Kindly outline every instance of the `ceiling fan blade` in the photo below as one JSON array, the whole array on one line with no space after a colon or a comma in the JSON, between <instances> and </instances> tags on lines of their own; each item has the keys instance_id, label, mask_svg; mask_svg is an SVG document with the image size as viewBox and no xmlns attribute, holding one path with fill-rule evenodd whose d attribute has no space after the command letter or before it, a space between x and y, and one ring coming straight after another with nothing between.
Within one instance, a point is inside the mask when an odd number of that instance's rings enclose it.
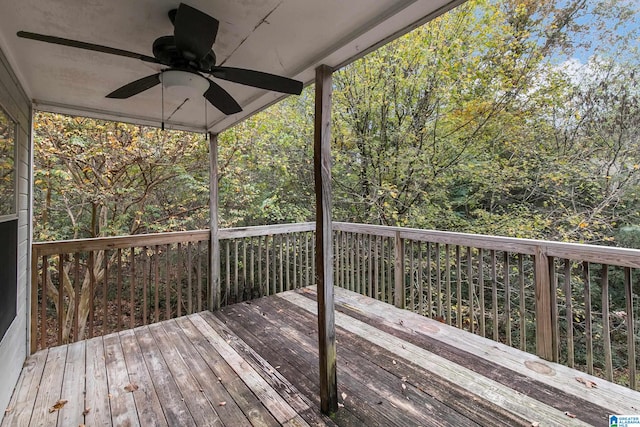
<instances>
[{"instance_id":1,"label":"ceiling fan blade","mask_svg":"<svg viewBox=\"0 0 640 427\"><path fill-rule=\"evenodd\" d=\"M303 83L299 81L280 76L262 72L240 68L226 67L214 67L211 74L215 77L233 82L255 87L272 91L299 95L303 88Z\"/></svg>"},{"instance_id":2,"label":"ceiling fan blade","mask_svg":"<svg viewBox=\"0 0 640 427\"><path fill-rule=\"evenodd\" d=\"M210 85L209 89L204 93L204 97L215 107L225 114L228 115L234 114L243 111L240 106L229 93L220 86L211 80L207 79Z\"/></svg>"},{"instance_id":3,"label":"ceiling fan blade","mask_svg":"<svg viewBox=\"0 0 640 427\"><path fill-rule=\"evenodd\" d=\"M160 83L159 73L136 80L117 89L106 96L107 98L124 99L128 98L142 92L155 86Z\"/></svg>"},{"instance_id":4,"label":"ceiling fan blade","mask_svg":"<svg viewBox=\"0 0 640 427\"><path fill-rule=\"evenodd\" d=\"M196 9L185 4L181 3L177 10L174 23L174 35L176 43L176 47L182 52L186 59L191 60L200 59L209 53L217 35L219 23L216 19Z\"/></svg>"},{"instance_id":5,"label":"ceiling fan blade","mask_svg":"<svg viewBox=\"0 0 640 427\"><path fill-rule=\"evenodd\" d=\"M18 37L55 44L88 50L110 54L138 59L146 62L159 63L159 61L153 57L133 52L85 42L79 41L58 37L23 31L20 31L16 33Z\"/></svg>"}]
</instances>

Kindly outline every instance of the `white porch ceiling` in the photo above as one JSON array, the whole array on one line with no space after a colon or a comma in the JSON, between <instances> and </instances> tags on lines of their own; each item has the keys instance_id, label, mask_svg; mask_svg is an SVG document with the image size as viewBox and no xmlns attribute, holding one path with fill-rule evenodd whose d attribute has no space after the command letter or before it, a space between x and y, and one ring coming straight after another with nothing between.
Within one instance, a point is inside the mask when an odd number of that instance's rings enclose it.
<instances>
[{"instance_id":1,"label":"white porch ceiling","mask_svg":"<svg viewBox=\"0 0 640 427\"><path fill-rule=\"evenodd\" d=\"M160 85L128 99L107 99L105 95L129 82L160 71L163 67L133 59L18 38L15 33L21 30L89 42L152 56L151 47L156 37L173 34L173 27L167 16L168 11L178 6L181 0L0 0L0 46L37 109L158 126L162 118L161 90ZM220 28L213 48L219 65L247 68L290 77L309 83L313 81L315 67L321 64L338 67L452 8L465 0L185 0L184 2L220 20ZM218 133L280 99L283 95L215 79L242 105L242 112L227 117L212 106L207 107L207 129ZM186 99L178 94L164 93L164 116L168 127L200 131L205 129L204 97L190 99L177 111L173 111Z\"/></svg>"}]
</instances>

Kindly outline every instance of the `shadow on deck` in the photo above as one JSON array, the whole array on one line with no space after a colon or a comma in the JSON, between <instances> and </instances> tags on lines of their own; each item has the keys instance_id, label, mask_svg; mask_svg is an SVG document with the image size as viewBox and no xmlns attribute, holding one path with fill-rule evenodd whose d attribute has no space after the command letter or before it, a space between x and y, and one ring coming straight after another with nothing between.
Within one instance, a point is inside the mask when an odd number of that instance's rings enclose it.
<instances>
[{"instance_id":1,"label":"shadow on deck","mask_svg":"<svg viewBox=\"0 0 640 427\"><path fill-rule=\"evenodd\" d=\"M316 305L314 288L306 288L227 307L215 313L201 313L38 352L28 358L1 426L156 425L182 426L197 425L251 426L300 425L380 426L489 425L607 425L609 414L640 414L640 393L541 359L537 357L336 287L339 413L332 419L319 414ZM596 387L586 387L592 380Z\"/></svg>"}]
</instances>

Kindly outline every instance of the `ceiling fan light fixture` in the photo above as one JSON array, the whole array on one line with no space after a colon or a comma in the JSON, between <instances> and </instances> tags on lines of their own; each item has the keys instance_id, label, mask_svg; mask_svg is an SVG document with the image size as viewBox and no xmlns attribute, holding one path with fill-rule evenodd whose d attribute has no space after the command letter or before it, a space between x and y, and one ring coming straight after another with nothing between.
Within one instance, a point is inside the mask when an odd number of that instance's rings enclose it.
<instances>
[{"instance_id":1,"label":"ceiling fan light fixture","mask_svg":"<svg viewBox=\"0 0 640 427\"><path fill-rule=\"evenodd\" d=\"M160 80L165 89L170 89L176 87L184 87L188 88L198 95L204 94L209 89L209 81L199 74L180 70L166 70L160 74Z\"/></svg>"}]
</instances>

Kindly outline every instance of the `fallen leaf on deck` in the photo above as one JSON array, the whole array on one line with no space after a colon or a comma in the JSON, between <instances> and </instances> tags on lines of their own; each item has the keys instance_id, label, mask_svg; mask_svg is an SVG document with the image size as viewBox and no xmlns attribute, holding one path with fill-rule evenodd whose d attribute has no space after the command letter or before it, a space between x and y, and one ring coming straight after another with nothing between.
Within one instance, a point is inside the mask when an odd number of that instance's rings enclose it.
<instances>
[{"instance_id":1,"label":"fallen leaf on deck","mask_svg":"<svg viewBox=\"0 0 640 427\"><path fill-rule=\"evenodd\" d=\"M84 416L88 415L91 409L92 408L87 408L89 407L85 408L82 414Z\"/></svg>"},{"instance_id":2,"label":"fallen leaf on deck","mask_svg":"<svg viewBox=\"0 0 640 427\"><path fill-rule=\"evenodd\" d=\"M394 360L392 360L392 364L395 365L398 363Z\"/></svg>"},{"instance_id":3,"label":"fallen leaf on deck","mask_svg":"<svg viewBox=\"0 0 640 427\"><path fill-rule=\"evenodd\" d=\"M540 425L540 423L538 422L532 422L531 425L531 427L539 427Z\"/></svg>"},{"instance_id":4,"label":"fallen leaf on deck","mask_svg":"<svg viewBox=\"0 0 640 427\"><path fill-rule=\"evenodd\" d=\"M406 390L407 387L406 386L403 382L401 385L403 390Z\"/></svg>"},{"instance_id":5,"label":"fallen leaf on deck","mask_svg":"<svg viewBox=\"0 0 640 427\"><path fill-rule=\"evenodd\" d=\"M585 385L585 387L590 388L597 388L597 384L593 381L580 377L576 377L575 379L579 382Z\"/></svg>"},{"instance_id":6,"label":"fallen leaf on deck","mask_svg":"<svg viewBox=\"0 0 640 427\"><path fill-rule=\"evenodd\" d=\"M227 402L225 401L221 401L223 402L219 402L218 406L225 406Z\"/></svg>"},{"instance_id":7,"label":"fallen leaf on deck","mask_svg":"<svg viewBox=\"0 0 640 427\"><path fill-rule=\"evenodd\" d=\"M9 408L5 409L5 415L10 413L12 410L12 408L8 407Z\"/></svg>"},{"instance_id":8,"label":"fallen leaf on deck","mask_svg":"<svg viewBox=\"0 0 640 427\"><path fill-rule=\"evenodd\" d=\"M565 412L564 414L569 417L572 418L576 418L576 415L572 413L568 412Z\"/></svg>"},{"instance_id":9,"label":"fallen leaf on deck","mask_svg":"<svg viewBox=\"0 0 640 427\"><path fill-rule=\"evenodd\" d=\"M139 386L138 385L134 383L131 383L124 387L124 390L128 392L132 392L138 390Z\"/></svg>"},{"instance_id":10,"label":"fallen leaf on deck","mask_svg":"<svg viewBox=\"0 0 640 427\"><path fill-rule=\"evenodd\" d=\"M343 392L341 395L343 400L346 400L347 396L347 394Z\"/></svg>"},{"instance_id":11,"label":"fallen leaf on deck","mask_svg":"<svg viewBox=\"0 0 640 427\"><path fill-rule=\"evenodd\" d=\"M63 408L64 406L68 401L63 399L59 399L50 409L49 407L49 413L52 413L59 410Z\"/></svg>"},{"instance_id":12,"label":"fallen leaf on deck","mask_svg":"<svg viewBox=\"0 0 640 427\"><path fill-rule=\"evenodd\" d=\"M344 408L344 404L343 404L339 402L338 403L338 407L340 408Z\"/></svg>"}]
</instances>

